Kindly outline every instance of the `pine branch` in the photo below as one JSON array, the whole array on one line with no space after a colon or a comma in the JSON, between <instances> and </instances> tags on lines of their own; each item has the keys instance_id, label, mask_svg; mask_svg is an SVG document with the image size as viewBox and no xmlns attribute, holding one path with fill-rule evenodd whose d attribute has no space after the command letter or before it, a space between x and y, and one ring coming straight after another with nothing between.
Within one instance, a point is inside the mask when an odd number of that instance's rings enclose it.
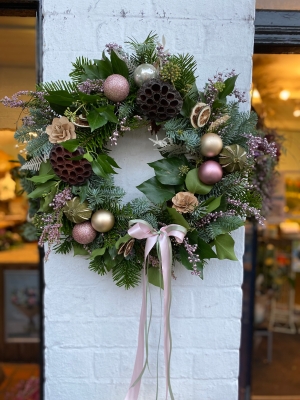
<instances>
[{"instance_id":1,"label":"pine branch","mask_svg":"<svg viewBox=\"0 0 300 400\"><path fill-rule=\"evenodd\" d=\"M215 239L219 235L229 232L233 231L244 225L244 221L240 217L236 216L223 216L225 217L219 218L215 221L210 222L209 224L201 228L198 232L200 238L206 242L209 242Z\"/></svg>"},{"instance_id":2,"label":"pine branch","mask_svg":"<svg viewBox=\"0 0 300 400\"><path fill-rule=\"evenodd\" d=\"M68 238L64 238L63 241L55 245L53 249L56 252L54 253L64 254L68 254L72 249L72 237L66 237Z\"/></svg>"},{"instance_id":3,"label":"pine branch","mask_svg":"<svg viewBox=\"0 0 300 400\"><path fill-rule=\"evenodd\" d=\"M139 217L139 218L144 220L150 224L154 229L158 229L158 221L155 215L151 213L147 213L145 214L141 214Z\"/></svg>"},{"instance_id":4,"label":"pine branch","mask_svg":"<svg viewBox=\"0 0 300 400\"><path fill-rule=\"evenodd\" d=\"M94 208L98 206L102 206L106 203L111 204L115 203L119 203L126 193L123 188L117 187L106 188L104 187L101 187L97 188L88 188L86 198L91 208Z\"/></svg>"},{"instance_id":5,"label":"pine branch","mask_svg":"<svg viewBox=\"0 0 300 400\"><path fill-rule=\"evenodd\" d=\"M118 113L119 119L127 118L127 119L131 117L134 111L134 105L126 103L122 103L124 104L121 104L118 110Z\"/></svg>"},{"instance_id":6,"label":"pine branch","mask_svg":"<svg viewBox=\"0 0 300 400\"><path fill-rule=\"evenodd\" d=\"M196 80L195 73L197 68L197 64L195 59L193 55L188 54L184 55L178 54L180 55L174 55L170 57L170 61L174 62L180 69L181 73L179 78L176 80L175 85L176 89L184 95L188 93L191 89Z\"/></svg>"},{"instance_id":7,"label":"pine branch","mask_svg":"<svg viewBox=\"0 0 300 400\"><path fill-rule=\"evenodd\" d=\"M137 286L140 282L142 265L137 263L133 260L127 260L124 258L121 262L114 267L112 271L113 279L118 287L124 286L126 290L127 289Z\"/></svg>"},{"instance_id":8,"label":"pine branch","mask_svg":"<svg viewBox=\"0 0 300 400\"><path fill-rule=\"evenodd\" d=\"M42 133L41 135L35 138L33 138L28 142L27 147L27 153L33 157L41 157L48 156L53 146L53 144L49 142L49 137L46 133Z\"/></svg>"},{"instance_id":9,"label":"pine branch","mask_svg":"<svg viewBox=\"0 0 300 400\"><path fill-rule=\"evenodd\" d=\"M24 177L21 177L20 179L20 183L22 187L27 194L30 194L35 188L34 182L30 181Z\"/></svg>"},{"instance_id":10,"label":"pine branch","mask_svg":"<svg viewBox=\"0 0 300 400\"><path fill-rule=\"evenodd\" d=\"M70 93L77 91L77 87L75 83L68 81L59 80L57 81L53 82L48 82L40 83L39 86L39 90L45 92L50 93L48 92L55 91L64 90L69 92Z\"/></svg>"},{"instance_id":11,"label":"pine branch","mask_svg":"<svg viewBox=\"0 0 300 400\"><path fill-rule=\"evenodd\" d=\"M243 194L245 190L245 186L247 183L240 172L235 172L225 176L222 180L214 185L211 191L207 195L199 196L199 201L204 201L212 197L218 197L222 195L222 194L226 194L226 196L230 196L239 195Z\"/></svg>"},{"instance_id":12,"label":"pine branch","mask_svg":"<svg viewBox=\"0 0 300 400\"><path fill-rule=\"evenodd\" d=\"M157 55L156 48L158 40L158 35L150 32L144 42L140 43L135 39L133 38L126 42L135 52L137 54L132 54L130 58L131 62L138 65L145 63L153 64L157 60Z\"/></svg>"},{"instance_id":13,"label":"pine branch","mask_svg":"<svg viewBox=\"0 0 300 400\"><path fill-rule=\"evenodd\" d=\"M130 202L130 204L133 214L137 215L137 216L150 212L153 206L152 205L147 198L136 198Z\"/></svg>"},{"instance_id":14,"label":"pine branch","mask_svg":"<svg viewBox=\"0 0 300 400\"><path fill-rule=\"evenodd\" d=\"M102 256L97 256L90 262L89 267L89 269L103 276L103 275L107 274L107 270L105 265L104 260Z\"/></svg>"},{"instance_id":15,"label":"pine branch","mask_svg":"<svg viewBox=\"0 0 300 400\"><path fill-rule=\"evenodd\" d=\"M83 128L76 128L77 135L77 139L79 139L80 143L79 145L83 147L88 151L99 152L97 151L102 151L103 148L109 140L109 138L112 134L115 129L115 124L108 121L105 125L98 129L94 130L93 134L91 136L90 130Z\"/></svg>"},{"instance_id":16,"label":"pine branch","mask_svg":"<svg viewBox=\"0 0 300 400\"><path fill-rule=\"evenodd\" d=\"M20 231L21 235L25 240L30 242L35 241L39 240L38 239L37 229L35 227L32 223L27 222L22 225L21 224Z\"/></svg>"},{"instance_id":17,"label":"pine branch","mask_svg":"<svg viewBox=\"0 0 300 400\"><path fill-rule=\"evenodd\" d=\"M73 69L69 75L75 84L82 82L82 75L86 73L85 72L84 66L88 65L92 65L95 63L92 61L85 57L78 57L72 65L73 65Z\"/></svg>"},{"instance_id":18,"label":"pine branch","mask_svg":"<svg viewBox=\"0 0 300 400\"><path fill-rule=\"evenodd\" d=\"M225 113L230 115L230 118L225 126L222 127L222 137L223 145L226 146L232 144L238 144L247 149L247 139L244 134L254 134L256 137L256 131L257 117L255 113L251 112L252 113L244 112L240 112L238 107L238 103L228 103Z\"/></svg>"}]
</instances>

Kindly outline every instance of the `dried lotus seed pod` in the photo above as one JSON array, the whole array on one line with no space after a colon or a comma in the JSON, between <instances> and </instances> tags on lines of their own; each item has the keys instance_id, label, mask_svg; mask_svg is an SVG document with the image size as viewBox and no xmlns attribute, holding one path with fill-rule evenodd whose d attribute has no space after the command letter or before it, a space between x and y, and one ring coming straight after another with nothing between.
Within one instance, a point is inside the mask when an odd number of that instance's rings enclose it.
<instances>
[{"instance_id":1,"label":"dried lotus seed pod","mask_svg":"<svg viewBox=\"0 0 300 400\"><path fill-rule=\"evenodd\" d=\"M61 178L61 180L71 185L83 185L87 179L91 176L92 172L92 168L90 163L85 159L83 158L79 160L71 160L75 157L84 154L85 152L83 148L79 148L73 152L66 150L63 146L59 145L55 145L51 151L50 156L50 162L55 174Z\"/></svg>"},{"instance_id":2,"label":"dried lotus seed pod","mask_svg":"<svg viewBox=\"0 0 300 400\"><path fill-rule=\"evenodd\" d=\"M238 171L242 170L246 163L247 159L247 153L245 149L241 146L237 144L232 144L234 145L225 146L219 156L219 162L221 165L226 171L232 173L230 172Z\"/></svg>"},{"instance_id":3,"label":"dried lotus seed pod","mask_svg":"<svg viewBox=\"0 0 300 400\"><path fill-rule=\"evenodd\" d=\"M137 93L137 103L141 109L141 112L149 119L153 121L164 121L173 118L180 113L183 103L180 93L170 84L159 79L151 79L143 84L140 88Z\"/></svg>"}]
</instances>

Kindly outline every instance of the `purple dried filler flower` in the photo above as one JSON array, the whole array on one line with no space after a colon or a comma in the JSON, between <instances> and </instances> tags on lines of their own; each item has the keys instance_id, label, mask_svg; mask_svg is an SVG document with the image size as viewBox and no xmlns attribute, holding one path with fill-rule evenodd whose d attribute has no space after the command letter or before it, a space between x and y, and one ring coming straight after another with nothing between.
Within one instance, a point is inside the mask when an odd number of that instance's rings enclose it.
<instances>
[{"instance_id":1,"label":"purple dried filler flower","mask_svg":"<svg viewBox=\"0 0 300 400\"><path fill-rule=\"evenodd\" d=\"M61 220L62 209L68 200L72 199L71 189L68 187L54 197L53 201L50 205L53 209L54 212L47 214L42 218L43 228L38 244L42 247L45 242L48 242L48 249L45 255L45 260L47 260L49 255L51 251L51 247L54 243L58 243L60 240L60 228L62 227Z\"/></svg>"}]
</instances>

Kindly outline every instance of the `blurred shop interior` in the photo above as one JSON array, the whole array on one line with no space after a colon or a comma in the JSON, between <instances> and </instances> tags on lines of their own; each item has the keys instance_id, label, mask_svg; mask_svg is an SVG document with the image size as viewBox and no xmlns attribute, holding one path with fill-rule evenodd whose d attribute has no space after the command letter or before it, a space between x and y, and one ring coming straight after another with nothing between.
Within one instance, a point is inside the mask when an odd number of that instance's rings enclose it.
<instances>
[{"instance_id":1,"label":"blurred shop interior","mask_svg":"<svg viewBox=\"0 0 300 400\"><path fill-rule=\"evenodd\" d=\"M258 149L257 183L261 189L266 220L264 226L258 226L249 222L246 227L246 235L244 263L244 294L242 339L242 347L252 362L250 366L251 399L300 399L300 159L299 155L300 145L300 54L254 54L253 61L252 109L258 114L258 128L266 143L262 143ZM273 171L269 164L270 160L267 154L259 151L270 142L276 142L276 160ZM240 399L248 399L243 378L246 356L241 355ZM245 347L243 340L253 332L252 343ZM247 303L253 302L253 315L247 313ZM255 275L251 286L251 274Z\"/></svg>"},{"instance_id":2,"label":"blurred shop interior","mask_svg":"<svg viewBox=\"0 0 300 400\"><path fill-rule=\"evenodd\" d=\"M0 399L7 400L25 399L36 400L40 399L39 393L40 357L40 315L39 274L39 255L36 236L33 231L31 223L27 221L28 207L26 198L23 194L21 185L22 173L18 171L18 155L22 154L22 149L18 148L14 139L14 132L20 116L20 109L4 107L1 103L0 108ZM26 17L0 16L0 98L7 96L11 97L14 93L23 90L34 90L36 82L36 17Z\"/></svg>"}]
</instances>

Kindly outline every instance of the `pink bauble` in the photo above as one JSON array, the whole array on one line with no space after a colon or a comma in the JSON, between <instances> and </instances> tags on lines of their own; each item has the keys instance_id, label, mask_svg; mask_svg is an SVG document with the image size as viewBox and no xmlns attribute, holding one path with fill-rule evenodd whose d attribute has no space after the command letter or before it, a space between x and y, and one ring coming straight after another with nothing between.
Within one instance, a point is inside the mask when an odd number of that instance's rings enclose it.
<instances>
[{"instance_id":1,"label":"pink bauble","mask_svg":"<svg viewBox=\"0 0 300 400\"><path fill-rule=\"evenodd\" d=\"M198 176L201 182L208 185L212 185L218 182L222 179L223 175L223 171L222 168L219 163L218 163L214 161L210 160L205 162L199 167L198 174Z\"/></svg>"},{"instance_id":2,"label":"pink bauble","mask_svg":"<svg viewBox=\"0 0 300 400\"><path fill-rule=\"evenodd\" d=\"M87 244L92 242L95 238L97 234L97 233L94 229L89 221L81 223L75 225L72 232L72 235L75 241L81 244Z\"/></svg>"},{"instance_id":3,"label":"pink bauble","mask_svg":"<svg viewBox=\"0 0 300 400\"><path fill-rule=\"evenodd\" d=\"M126 78L121 75L117 74L113 74L108 77L105 81L103 87L104 93L106 97L110 100L114 102L120 102L122 101L128 96L130 88L129 83Z\"/></svg>"}]
</instances>

